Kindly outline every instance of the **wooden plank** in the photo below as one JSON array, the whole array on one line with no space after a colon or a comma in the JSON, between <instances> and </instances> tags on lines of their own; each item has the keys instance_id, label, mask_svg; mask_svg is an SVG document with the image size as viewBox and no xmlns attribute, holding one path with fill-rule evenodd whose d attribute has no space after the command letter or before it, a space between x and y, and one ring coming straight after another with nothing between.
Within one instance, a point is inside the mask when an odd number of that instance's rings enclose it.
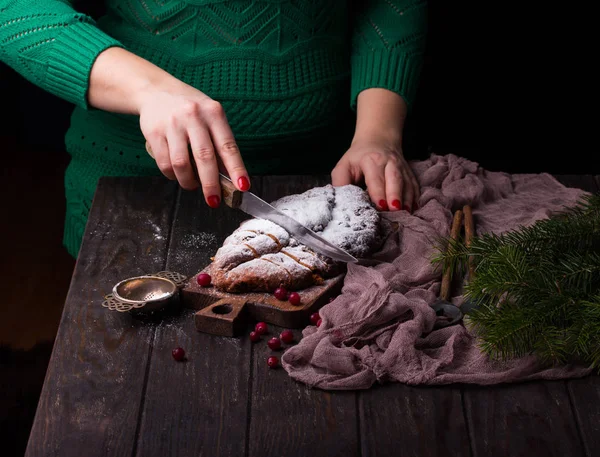
<instances>
[{"instance_id":1,"label":"wooden plank","mask_svg":"<svg viewBox=\"0 0 600 457\"><path fill-rule=\"evenodd\" d=\"M596 455L600 446L600 377L597 373L581 379L567 381L567 387L572 404L579 431L582 438L585 454L590 457ZM589 176L585 176L580 179L576 176L564 177L559 175L558 179L566 185L581 188L590 192L600 192L600 175L589 179Z\"/></svg>"},{"instance_id":2,"label":"wooden plank","mask_svg":"<svg viewBox=\"0 0 600 457\"><path fill-rule=\"evenodd\" d=\"M269 334L253 345L252 363L251 412L249 435L249 457L274 456L359 456L356 398L355 392L330 392L312 389L291 379L282 368L270 369L266 362L269 355L275 355L281 358L282 350L273 351L267 347L268 337L280 335L281 327L270 326ZM328 182L326 177L293 176L293 178L282 176L265 178L262 197L268 201L289 194L297 193ZM301 337L301 331L294 330L296 341Z\"/></svg>"},{"instance_id":3,"label":"wooden plank","mask_svg":"<svg viewBox=\"0 0 600 457\"><path fill-rule=\"evenodd\" d=\"M245 456L251 348L246 331L241 338L220 337L198 332L194 324L194 310L182 309L182 313L160 323L157 328L148 376L148 382L137 450L138 456L179 456L192 455L215 456ZM218 210L210 209L204 202L201 192L182 192L178 202L167 263L167 270L179 272L191 277L205 266L225 239L247 216L240 211L223 206ZM177 362L172 358L171 350L180 345L186 352L186 362ZM260 192L260 178L253 178L253 191Z\"/></svg>"},{"instance_id":4,"label":"wooden plank","mask_svg":"<svg viewBox=\"0 0 600 457\"><path fill-rule=\"evenodd\" d=\"M392 457L413 456L470 456L469 437L464 415L460 388L452 386L436 387L414 387L401 384L389 384L374 387L359 394L360 425L362 456Z\"/></svg>"},{"instance_id":5,"label":"wooden plank","mask_svg":"<svg viewBox=\"0 0 600 457\"><path fill-rule=\"evenodd\" d=\"M582 438L586 456L590 457L597 456L600 449L600 376L597 374L593 374L581 379L567 381L567 386L578 426L579 431Z\"/></svg>"},{"instance_id":6,"label":"wooden plank","mask_svg":"<svg viewBox=\"0 0 600 457\"><path fill-rule=\"evenodd\" d=\"M103 295L109 293L116 282L127 277L159 271L163 268L176 193L175 184L163 178L148 179L106 178L99 182L80 253L66 301L26 452L27 457L52 455L71 456L131 456L134 448L139 412L144 393L145 375L154 329L128 315L102 308Z\"/></svg>"},{"instance_id":7,"label":"wooden plank","mask_svg":"<svg viewBox=\"0 0 600 457\"><path fill-rule=\"evenodd\" d=\"M474 457L515 456L540 455L547 456L581 456L583 450L564 381L550 381L488 387L473 387L465 388L465 405L471 437L471 441Z\"/></svg>"}]
</instances>

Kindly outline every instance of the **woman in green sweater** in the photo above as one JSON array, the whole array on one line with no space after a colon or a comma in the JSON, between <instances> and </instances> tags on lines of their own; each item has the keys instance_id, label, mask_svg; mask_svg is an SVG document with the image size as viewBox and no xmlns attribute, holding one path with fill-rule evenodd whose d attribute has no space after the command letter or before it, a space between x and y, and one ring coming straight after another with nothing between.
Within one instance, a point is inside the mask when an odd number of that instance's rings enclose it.
<instances>
[{"instance_id":1,"label":"woman in green sweater","mask_svg":"<svg viewBox=\"0 0 600 457\"><path fill-rule=\"evenodd\" d=\"M64 142L72 158L65 175L67 208L64 242L72 256L77 256L97 181L100 176L165 175L190 191L201 186L208 206L219 206L218 168L222 166L242 192L250 188L249 175L331 172L333 186L364 181L372 200L382 210L414 210L419 196L419 187L401 151L404 121L416 91L425 46L426 0L267 0L263 1L191 0L106 0L106 14L97 21L77 11L70 0L0 0L0 59L36 85L76 105ZM197 165L199 182L195 176L191 160ZM145 152L146 141L152 150L152 156Z\"/></svg>"}]
</instances>

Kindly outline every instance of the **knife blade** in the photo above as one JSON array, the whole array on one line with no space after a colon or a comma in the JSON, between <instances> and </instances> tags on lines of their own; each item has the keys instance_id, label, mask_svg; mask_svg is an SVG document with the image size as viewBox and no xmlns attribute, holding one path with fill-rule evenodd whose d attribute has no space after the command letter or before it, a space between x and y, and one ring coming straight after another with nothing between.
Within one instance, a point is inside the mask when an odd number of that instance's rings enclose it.
<instances>
[{"instance_id":1,"label":"knife blade","mask_svg":"<svg viewBox=\"0 0 600 457\"><path fill-rule=\"evenodd\" d=\"M236 189L232 182L227 176L220 174L220 181L222 189L223 201L230 207L234 209L238 209L254 217L268 220L280 226L290 233L296 240L318 252L332 259L348 263L358 263L357 259L349 253L323 238L291 217L274 207L251 192L242 192Z\"/></svg>"}]
</instances>

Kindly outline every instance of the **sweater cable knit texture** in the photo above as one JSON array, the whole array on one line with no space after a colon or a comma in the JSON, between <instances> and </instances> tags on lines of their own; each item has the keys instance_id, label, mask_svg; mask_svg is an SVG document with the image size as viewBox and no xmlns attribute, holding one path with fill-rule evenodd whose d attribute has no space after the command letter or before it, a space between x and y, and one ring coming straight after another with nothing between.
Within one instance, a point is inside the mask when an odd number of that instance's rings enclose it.
<instances>
[{"instance_id":1,"label":"sweater cable knit texture","mask_svg":"<svg viewBox=\"0 0 600 457\"><path fill-rule=\"evenodd\" d=\"M302 161L308 164L323 162L323 150L335 162L349 144L352 127L346 119L351 120L358 92L371 87L382 87L402 95L410 107L415 97L425 44L426 0L357 0L352 4L342 0L266 0L262 1L156 0L106 0L106 14L96 21L77 11L73 2L66 0L0 0L0 59L36 85L75 105L65 142L72 159L65 176L67 207L64 242L71 254L77 254L98 178L104 176L160 175L154 162L145 152L138 117L105 112L89 106L86 98L90 71L98 54L112 46L122 47L152 62L222 103L249 170L253 173L295 172L293 155L302 154Z\"/></svg>"}]
</instances>

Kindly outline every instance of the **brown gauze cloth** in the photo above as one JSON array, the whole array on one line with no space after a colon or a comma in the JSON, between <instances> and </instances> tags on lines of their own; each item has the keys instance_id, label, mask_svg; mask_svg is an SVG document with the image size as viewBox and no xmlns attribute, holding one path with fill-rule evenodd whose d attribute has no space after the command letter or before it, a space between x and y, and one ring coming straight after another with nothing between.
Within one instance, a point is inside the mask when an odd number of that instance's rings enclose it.
<instances>
[{"instance_id":1,"label":"brown gauze cloth","mask_svg":"<svg viewBox=\"0 0 600 457\"><path fill-rule=\"evenodd\" d=\"M328 390L365 389L377 382L399 382L411 385L463 383L486 385L538 379L563 379L584 376L592 371L587 367L567 365L559 366L543 366L533 355L502 362L491 359L479 349L477 338L462 324L433 330L437 315L430 306L439 296L442 270L431 262L436 249L433 241L449 234L454 210L471 204L477 235L492 231L498 234L532 224L574 204L586 193L581 190L565 187L549 174L510 174L485 170L476 163L454 155L431 155L427 160L412 162L411 166L420 184L421 194L417 211L413 214L403 211L382 213L384 218L397 223L400 228L391 232L374 259L382 262L372 266L349 264L341 294L332 302L322 307L320 313L322 320L320 327L307 326L298 345L289 348L282 357L282 365L292 378L313 387ZM458 304L462 298L456 295L451 300Z\"/></svg>"}]
</instances>

